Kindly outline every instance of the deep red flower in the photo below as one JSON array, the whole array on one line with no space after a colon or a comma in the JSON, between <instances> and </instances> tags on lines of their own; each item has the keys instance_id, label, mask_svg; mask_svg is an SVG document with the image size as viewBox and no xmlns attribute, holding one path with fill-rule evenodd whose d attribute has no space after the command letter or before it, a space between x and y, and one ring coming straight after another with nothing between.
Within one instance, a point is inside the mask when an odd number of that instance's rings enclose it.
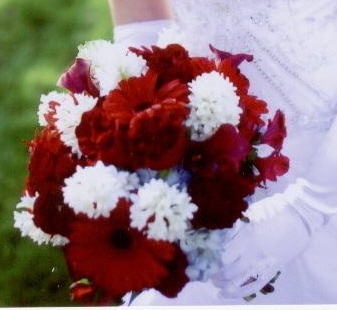
<instances>
[{"instance_id":1,"label":"deep red flower","mask_svg":"<svg viewBox=\"0 0 337 310\"><path fill-rule=\"evenodd\" d=\"M262 120L261 115L267 113L268 111L266 102L257 98L254 96L247 95L241 97L239 105L243 110L242 114L240 116L240 122L238 126L240 133L245 136L248 141L252 142L256 142L260 137L260 131L265 122Z\"/></svg>"},{"instance_id":2,"label":"deep red flower","mask_svg":"<svg viewBox=\"0 0 337 310\"><path fill-rule=\"evenodd\" d=\"M188 265L188 262L186 256L179 247L175 244L175 255L174 259L167 264L166 265L170 274L162 280L155 288L159 291L164 295L171 298L176 297L179 292L181 291L185 284L189 282L189 279L186 274L185 271Z\"/></svg>"},{"instance_id":3,"label":"deep red flower","mask_svg":"<svg viewBox=\"0 0 337 310\"><path fill-rule=\"evenodd\" d=\"M104 218L90 219L84 216L78 217L78 220L72 224L73 231L69 236L70 241L65 247L65 253L68 266L71 274L75 281L85 278L104 291L104 298L116 301L120 300L123 295L130 291L139 292L146 288L150 288L160 285L161 281L170 276L170 271L168 267L176 260L176 247L171 243L149 239L141 232L136 229L130 228L129 209L129 203L122 199L117 208L112 211L109 218Z\"/></svg>"},{"instance_id":4,"label":"deep red flower","mask_svg":"<svg viewBox=\"0 0 337 310\"><path fill-rule=\"evenodd\" d=\"M152 70L157 73L159 77L157 81L159 86L171 81L177 79L184 83L190 82L193 78L193 73L188 52L185 48L178 44L171 44L164 48L161 48L157 46L152 46L151 49L143 47L142 49L130 48L130 50L139 56L142 56L146 61L148 67Z\"/></svg>"},{"instance_id":5,"label":"deep red flower","mask_svg":"<svg viewBox=\"0 0 337 310\"><path fill-rule=\"evenodd\" d=\"M266 180L276 181L277 177L281 176L286 173L289 169L289 158L283 155L276 151L274 151L271 155L265 158L257 158L254 163L260 174L258 178L260 182L264 182Z\"/></svg>"},{"instance_id":6,"label":"deep red flower","mask_svg":"<svg viewBox=\"0 0 337 310\"><path fill-rule=\"evenodd\" d=\"M70 148L66 147L60 139L59 134L47 127L39 134L37 134L34 140L30 144L30 150L29 174L26 184L26 189L31 196L35 196L36 191L39 195L35 202L33 212L34 216L33 219L36 226L41 228L45 232L49 234L60 234L64 236L69 232L69 225L75 216L74 212L63 202L62 191L64 184L64 179L72 175L76 171L76 166L83 163L76 156L71 154Z\"/></svg>"},{"instance_id":7,"label":"deep red flower","mask_svg":"<svg viewBox=\"0 0 337 310\"><path fill-rule=\"evenodd\" d=\"M193 75L193 78L195 78L199 75L200 75L204 73L208 73L213 71L217 71L217 67L216 63L214 59L210 59L205 57L192 57L191 59L191 63Z\"/></svg>"},{"instance_id":8,"label":"deep red flower","mask_svg":"<svg viewBox=\"0 0 337 310\"><path fill-rule=\"evenodd\" d=\"M229 79L234 85L237 89L236 94L241 97L245 95L247 95L249 87L249 81L246 77L246 76L241 73L238 67L234 66L231 60L229 59L223 59L218 66L218 67L217 71L224 74L224 76L229 78Z\"/></svg>"},{"instance_id":9,"label":"deep red flower","mask_svg":"<svg viewBox=\"0 0 337 310\"><path fill-rule=\"evenodd\" d=\"M253 193L257 184L254 177L245 166L245 161L251 149L250 145L244 137L238 132L234 126L227 124L221 126L215 134L207 140L202 142L192 142L185 163L185 167L193 171L192 177L188 187L188 191L192 198L193 203L197 205L198 209L194 215L192 222L193 228L199 228L204 227L210 229L218 229L232 227L233 223L240 217L242 212L247 208L247 204L244 198Z\"/></svg>"},{"instance_id":10,"label":"deep red flower","mask_svg":"<svg viewBox=\"0 0 337 310\"><path fill-rule=\"evenodd\" d=\"M189 194L191 195L193 203L199 206L191 222L194 228L203 228L214 229L231 228L236 220L242 216L242 212L246 210L248 205L244 198L249 195L253 194L256 184L254 178L237 173L227 171L227 174L219 173L215 174L212 176L206 176L194 175L192 178L188 188Z\"/></svg>"},{"instance_id":11,"label":"deep red flower","mask_svg":"<svg viewBox=\"0 0 337 310\"><path fill-rule=\"evenodd\" d=\"M247 156L251 148L247 140L242 136L240 134L234 126L229 124L224 124L207 140L201 142L191 141L185 161L185 165L188 169L192 169L196 173L207 175L212 175L220 171L226 172L227 170L236 172L240 170L243 161Z\"/></svg>"},{"instance_id":12,"label":"deep red flower","mask_svg":"<svg viewBox=\"0 0 337 310\"><path fill-rule=\"evenodd\" d=\"M274 116L273 120L269 120L268 125L266 131L261 137L260 142L263 143L267 144L273 147L276 151L280 151L283 145L284 138L285 138L287 134L285 124L285 117L283 113L279 110L278 109Z\"/></svg>"},{"instance_id":13,"label":"deep red flower","mask_svg":"<svg viewBox=\"0 0 337 310\"><path fill-rule=\"evenodd\" d=\"M213 46L210 44L209 46L211 51L216 55L216 57L220 59L221 60L230 60L235 67L238 67L243 61L247 61L249 62L253 61L253 56L248 54L242 54L244 53L238 54L232 54L228 52L217 49Z\"/></svg>"},{"instance_id":14,"label":"deep red flower","mask_svg":"<svg viewBox=\"0 0 337 310\"><path fill-rule=\"evenodd\" d=\"M99 95L99 91L96 86L93 82L91 76L90 68L91 66L90 62L84 59L80 58L76 58L74 64L62 74L57 83L58 86L63 87L69 90L74 93L80 93L85 92L90 95L96 97Z\"/></svg>"},{"instance_id":15,"label":"deep red flower","mask_svg":"<svg viewBox=\"0 0 337 310\"><path fill-rule=\"evenodd\" d=\"M64 179L72 175L75 171L77 166L80 162L75 155L72 154L70 148L64 145L60 138L59 134L51 129L50 127L46 127L41 134L37 133L34 140L29 143L30 160L28 168L29 170L29 176L27 180L27 190L32 197L37 192L46 192L55 190L62 186Z\"/></svg>"},{"instance_id":16,"label":"deep red flower","mask_svg":"<svg viewBox=\"0 0 337 310\"><path fill-rule=\"evenodd\" d=\"M45 233L53 235L58 234L64 236L69 235L71 222L75 219L75 214L73 210L67 205L63 201L62 189L61 187L56 190L52 191L48 191L40 193L34 204L33 213L34 215L33 220L35 225L43 230Z\"/></svg>"},{"instance_id":17,"label":"deep red flower","mask_svg":"<svg viewBox=\"0 0 337 310\"><path fill-rule=\"evenodd\" d=\"M112 90L104 101L91 111L84 113L82 120L76 131L81 151L91 158L103 161L108 164L113 164L127 169L148 168L160 170L169 168L180 163L184 153L187 136L187 130L183 123L188 114L187 99L188 91L187 86L176 80L164 85L159 89L155 88L157 76L150 72L138 78L134 77L120 82L119 89Z\"/></svg>"}]
</instances>

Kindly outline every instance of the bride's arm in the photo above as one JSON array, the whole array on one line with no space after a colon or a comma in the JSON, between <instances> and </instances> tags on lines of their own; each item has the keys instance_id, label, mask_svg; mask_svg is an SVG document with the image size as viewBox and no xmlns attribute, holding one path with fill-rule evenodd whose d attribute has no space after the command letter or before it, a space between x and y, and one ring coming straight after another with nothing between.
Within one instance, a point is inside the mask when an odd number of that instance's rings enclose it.
<instances>
[{"instance_id":1,"label":"bride's arm","mask_svg":"<svg viewBox=\"0 0 337 310\"><path fill-rule=\"evenodd\" d=\"M115 25L122 25L131 23L148 21L153 20L169 19L172 17L172 13L171 8L166 0L109 0L112 15Z\"/></svg>"},{"instance_id":2,"label":"bride's arm","mask_svg":"<svg viewBox=\"0 0 337 310\"><path fill-rule=\"evenodd\" d=\"M114 30L114 40L115 42L125 46L148 46L156 44L159 32L170 24L173 17L172 8L167 0L108 0L110 5L113 24L115 25Z\"/></svg>"},{"instance_id":3,"label":"bride's arm","mask_svg":"<svg viewBox=\"0 0 337 310\"><path fill-rule=\"evenodd\" d=\"M263 199L252 204L245 214L250 220L250 224L236 223L237 227L232 235L224 242L223 266L220 272L213 278L213 282L222 289L222 295L228 297L243 297L259 291L276 273L285 264L289 262L301 254L308 244L312 236L329 220L329 215L337 213L337 117L327 134L322 145L318 151L309 172L292 184L282 193Z\"/></svg>"}]
</instances>

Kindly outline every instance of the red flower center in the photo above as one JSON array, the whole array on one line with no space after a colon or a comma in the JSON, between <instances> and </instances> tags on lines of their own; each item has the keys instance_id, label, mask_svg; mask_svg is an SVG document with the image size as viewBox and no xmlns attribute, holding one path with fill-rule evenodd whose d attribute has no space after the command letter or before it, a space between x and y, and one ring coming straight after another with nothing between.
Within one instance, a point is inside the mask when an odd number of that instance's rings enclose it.
<instances>
[{"instance_id":1,"label":"red flower center","mask_svg":"<svg viewBox=\"0 0 337 310\"><path fill-rule=\"evenodd\" d=\"M111 243L114 248L119 249L129 249L133 243L130 234L124 229L117 229L113 231L112 232L110 238Z\"/></svg>"}]
</instances>

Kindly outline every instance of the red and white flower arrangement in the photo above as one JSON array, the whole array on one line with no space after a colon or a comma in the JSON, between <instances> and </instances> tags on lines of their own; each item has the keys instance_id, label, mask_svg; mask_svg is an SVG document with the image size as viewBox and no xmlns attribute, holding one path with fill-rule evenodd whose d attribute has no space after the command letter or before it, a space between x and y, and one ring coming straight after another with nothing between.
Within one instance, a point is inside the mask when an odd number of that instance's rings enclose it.
<instances>
[{"instance_id":1,"label":"red and white flower arrangement","mask_svg":"<svg viewBox=\"0 0 337 310\"><path fill-rule=\"evenodd\" d=\"M197 280L205 281L220 268L221 238L247 208L247 198L252 195L257 187L265 185L266 180L274 180L288 170L289 159L281 154L282 143L286 135L284 116L279 110L267 124L262 117L269 111L265 102L249 94L249 81L237 68L242 61L253 59L247 54L234 55L211 48L215 58L191 57L185 48L177 44L160 47L124 49L107 41L93 41L81 46L75 62L60 78L58 85L70 90L63 93L54 91L42 97L38 112L40 129L29 145L29 171L24 194L15 212L15 227L39 244L48 243L63 247L70 274L74 281L71 290L73 298L91 304L104 304L119 303L127 292L137 293L153 287L168 297L175 297L187 282ZM266 145L273 150L264 158L258 151Z\"/></svg>"}]
</instances>

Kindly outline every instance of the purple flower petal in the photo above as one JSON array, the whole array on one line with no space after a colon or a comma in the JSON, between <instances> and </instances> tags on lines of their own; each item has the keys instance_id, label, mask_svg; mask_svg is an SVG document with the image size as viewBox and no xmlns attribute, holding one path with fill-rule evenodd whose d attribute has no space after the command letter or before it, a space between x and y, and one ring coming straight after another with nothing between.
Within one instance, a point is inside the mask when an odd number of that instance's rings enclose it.
<instances>
[{"instance_id":1,"label":"purple flower petal","mask_svg":"<svg viewBox=\"0 0 337 310\"><path fill-rule=\"evenodd\" d=\"M230 59L234 66L238 67L244 60L251 62L253 59L253 55L246 54L240 53L242 54L232 54L228 52L219 50L210 44L209 47L212 52L221 60Z\"/></svg>"},{"instance_id":2,"label":"purple flower petal","mask_svg":"<svg viewBox=\"0 0 337 310\"><path fill-rule=\"evenodd\" d=\"M62 74L57 82L57 86L63 87L69 90L74 93L80 93L85 92L95 97L99 97L99 91L93 82L90 76L90 62L81 58L76 58L74 64L66 71Z\"/></svg>"}]
</instances>

